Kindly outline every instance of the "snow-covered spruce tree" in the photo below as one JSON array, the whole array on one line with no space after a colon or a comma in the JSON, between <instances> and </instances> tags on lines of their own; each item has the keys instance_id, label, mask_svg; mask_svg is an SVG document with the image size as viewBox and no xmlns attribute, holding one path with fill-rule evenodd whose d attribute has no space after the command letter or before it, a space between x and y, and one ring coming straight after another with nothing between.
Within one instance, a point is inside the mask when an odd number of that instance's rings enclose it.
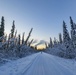
<instances>
[{"instance_id":1,"label":"snow-covered spruce tree","mask_svg":"<svg viewBox=\"0 0 76 75\"><path fill-rule=\"evenodd\" d=\"M11 38L15 37L14 36L15 26L15 21L13 21L13 23L11 31Z\"/></svg>"},{"instance_id":2,"label":"snow-covered spruce tree","mask_svg":"<svg viewBox=\"0 0 76 75\"><path fill-rule=\"evenodd\" d=\"M71 38L74 48L75 50L76 48L76 26L75 28L76 25L73 21L71 17L70 18L71 30Z\"/></svg>"},{"instance_id":3,"label":"snow-covered spruce tree","mask_svg":"<svg viewBox=\"0 0 76 75\"><path fill-rule=\"evenodd\" d=\"M73 40L74 31L75 27L74 29L74 23L70 15L70 19L71 29L71 37Z\"/></svg>"},{"instance_id":4,"label":"snow-covered spruce tree","mask_svg":"<svg viewBox=\"0 0 76 75\"><path fill-rule=\"evenodd\" d=\"M32 27L26 39L25 44L26 46L31 35L33 29Z\"/></svg>"},{"instance_id":5,"label":"snow-covered spruce tree","mask_svg":"<svg viewBox=\"0 0 76 75\"><path fill-rule=\"evenodd\" d=\"M5 19L4 21L4 17L3 15L1 19L0 30L0 42L2 42L3 38L2 38L4 35L4 26L5 24L4 23Z\"/></svg>"},{"instance_id":6,"label":"snow-covered spruce tree","mask_svg":"<svg viewBox=\"0 0 76 75\"><path fill-rule=\"evenodd\" d=\"M54 44L54 47L57 47L58 43L57 39L54 37L54 42L53 40Z\"/></svg>"},{"instance_id":7,"label":"snow-covered spruce tree","mask_svg":"<svg viewBox=\"0 0 76 75\"><path fill-rule=\"evenodd\" d=\"M64 56L64 57L69 58L74 58L74 51L72 47L72 43L70 38L69 33L66 26L66 24L63 20L63 42L65 46L66 50L64 53L65 53Z\"/></svg>"},{"instance_id":8,"label":"snow-covered spruce tree","mask_svg":"<svg viewBox=\"0 0 76 75\"><path fill-rule=\"evenodd\" d=\"M59 43L62 44L62 36L60 32L59 35Z\"/></svg>"},{"instance_id":9,"label":"snow-covered spruce tree","mask_svg":"<svg viewBox=\"0 0 76 75\"><path fill-rule=\"evenodd\" d=\"M50 40L49 47L52 48L53 46L52 38L50 36Z\"/></svg>"}]
</instances>

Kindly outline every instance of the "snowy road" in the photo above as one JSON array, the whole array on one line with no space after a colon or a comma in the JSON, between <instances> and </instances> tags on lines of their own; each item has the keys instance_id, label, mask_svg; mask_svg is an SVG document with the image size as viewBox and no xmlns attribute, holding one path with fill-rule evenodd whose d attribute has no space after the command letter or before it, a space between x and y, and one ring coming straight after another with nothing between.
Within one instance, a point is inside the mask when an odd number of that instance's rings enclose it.
<instances>
[{"instance_id":1,"label":"snowy road","mask_svg":"<svg viewBox=\"0 0 76 75\"><path fill-rule=\"evenodd\" d=\"M76 72L75 73L74 70L76 71L76 66L75 68L68 67L70 66L75 67L73 65L65 61L65 59L62 59L55 56L50 55L46 53L42 53L41 55L41 53L37 53L37 54L32 55L22 59L15 61L17 62L12 63L13 66L12 67L10 63L10 66L8 63L7 65L2 67L1 69L0 67L1 72L0 70L0 75L76 75ZM6 70L7 66L9 68L11 68ZM4 71L6 72L3 72Z\"/></svg>"},{"instance_id":2,"label":"snowy road","mask_svg":"<svg viewBox=\"0 0 76 75\"><path fill-rule=\"evenodd\" d=\"M57 61L53 59L53 57L50 56L48 56L48 54L45 54L45 53L40 54L35 58L35 60L33 61L32 65L29 67L29 69L26 71L25 69L24 73L22 73L21 75L75 75L70 71L71 70L66 68L62 65L58 63ZM76 75L76 74L75 74Z\"/></svg>"}]
</instances>

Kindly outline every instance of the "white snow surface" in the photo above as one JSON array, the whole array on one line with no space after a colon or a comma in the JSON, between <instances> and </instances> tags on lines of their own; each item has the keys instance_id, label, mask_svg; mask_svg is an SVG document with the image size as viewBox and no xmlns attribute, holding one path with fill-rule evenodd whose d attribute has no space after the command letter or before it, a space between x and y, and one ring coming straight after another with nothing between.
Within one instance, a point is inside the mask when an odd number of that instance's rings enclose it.
<instances>
[{"instance_id":1,"label":"white snow surface","mask_svg":"<svg viewBox=\"0 0 76 75\"><path fill-rule=\"evenodd\" d=\"M8 63L2 66L0 66L0 75L76 75L76 61L71 59L65 59L54 56L51 55L43 52L41 54L40 52L35 54L19 59L15 61L8 62Z\"/></svg>"}]
</instances>

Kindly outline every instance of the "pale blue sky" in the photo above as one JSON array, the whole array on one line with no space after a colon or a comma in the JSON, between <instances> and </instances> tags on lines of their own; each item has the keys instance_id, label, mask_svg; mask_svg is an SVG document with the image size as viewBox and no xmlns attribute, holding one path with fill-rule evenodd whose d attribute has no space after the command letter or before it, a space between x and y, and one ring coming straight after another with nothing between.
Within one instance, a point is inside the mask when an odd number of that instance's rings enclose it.
<instances>
[{"instance_id":1,"label":"pale blue sky","mask_svg":"<svg viewBox=\"0 0 76 75\"><path fill-rule=\"evenodd\" d=\"M3 16L5 17L5 30L8 34L10 32L12 24L12 21L15 20L16 28L18 31L18 33L23 34L21 33L25 32L25 38L32 27L34 28L31 38L42 40L42 39L48 41L49 39L49 37L55 38L54 37L58 38L58 35L61 31L61 34L63 30L62 29L62 24L63 20L67 23L68 27L69 31L70 30L69 17L69 16L73 16L71 17L75 20L73 21L76 21L76 0L0 0L0 19L2 15Z\"/></svg>"}]
</instances>

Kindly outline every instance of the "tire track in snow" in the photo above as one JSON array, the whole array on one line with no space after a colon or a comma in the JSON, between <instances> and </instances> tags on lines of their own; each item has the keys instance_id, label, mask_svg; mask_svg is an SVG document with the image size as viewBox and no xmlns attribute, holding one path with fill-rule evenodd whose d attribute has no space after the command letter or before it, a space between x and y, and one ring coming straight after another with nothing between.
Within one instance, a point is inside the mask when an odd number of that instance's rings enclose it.
<instances>
[{"instance_id":1,"label":"tire track in snow","mask_svg":"<svg viewBox=\"0 0 76 75\"><path fill-rule=\"evenodd\" d=\"M36 58L28 69L27 71L20 75L76 75L74 74L71 72L69 72L71 71L67 69L56 62L53 57L50 57L52 56L45 53L41 53L43 54L38 55L38 57Z\"/></svg>"},{"instance_id":2,"label":"tire track in snow","mask_svg":"<svg viewBox=\"0 0 76 75\"><path fill-rule=\"evenodd\" d=\"M16 75L24 75L29 69L33 63L37 58L38 56L39 58L39 53L27 66L22 70L21 71L21 72Z\"/></svg>"}]
</instances>

